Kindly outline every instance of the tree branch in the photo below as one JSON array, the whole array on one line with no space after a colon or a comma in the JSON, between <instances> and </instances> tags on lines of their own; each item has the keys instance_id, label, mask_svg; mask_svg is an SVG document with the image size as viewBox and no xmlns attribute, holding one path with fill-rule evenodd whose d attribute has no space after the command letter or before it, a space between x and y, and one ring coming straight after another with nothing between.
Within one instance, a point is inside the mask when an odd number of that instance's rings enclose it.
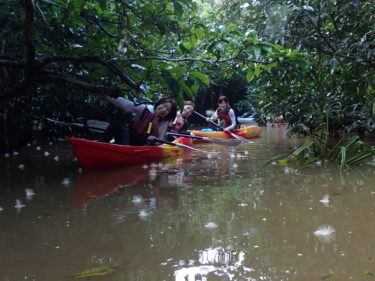
<instances>
[{"instance_id":1,"label":"tree branch","mask_svg":"<svg viewBox=\"0 0 375 281\"><path fill-rule=\"evenodd\" d=\"M111 86L100 86L89 83L76 79L62 75L54 74L43 74L38 77L37 82L40 83L51 83L51 82L55 83L68 84L73 87L76 88L83 90L89 91L89 92L101 95L118 96L121 92L123 89L117 87Z\"/></svg>"},{"instance_id":2,"label":"tree branch","mask_svg":"<svg viewBox=\"0 0 375 281\"><path fill-rule=\"evenodd\" d=\"M153 60L171 62L201 62L211 64L215 64L222 63L235 60L237 59L237 56L231 57L226 59L216 60L203 59L190 57L184 58L175 58L157 57L153 57L149 56L151 57L128 58L114 58L109 61L116 62L123 62L142 61ZM254 60L246 59L247 62L251 62L263 64L268 64L268 62L258 61Z\"/></svg>"},{"instance_id":3,"label":"tree branch","mask_svg":"<svg viewBox=\"0 0 375 281\"><path fill-rule=\"evenodd\" d=\"M35 5L34 0L25 0L25 35L24 33L26 48L27 48L26 55L28 64L32 65L35 61L35 47L33 35L34 16L35 12Z\"/></svg>"},{"instance_id":4,"label":"tree branch","mask_svg":"<svg viewBox=\"0 0 375 281\"><path fill-rule=\"evenodd\" d=\"M16 60L8 60L0 59L0 66L5 67L23 68L26 68L27 66L27 65Z\"/></svg>"},{"instance_id":5,"label":"tree branch","mask_svg":"<svg viewBox=\"0 0 375 281\"><path fill-rule=\"evenodd\" d=\"M107 61L97 56L56 56L54 57L49 57L42 60L40 66L42 67L48 64L56 62L65 62L88 63L96 63L102 65L106 67L112 72L119 76L125 83L138 92L142 91L137 84L133 81L119 69L110 61Z\"/></svg>"}]
</instances>

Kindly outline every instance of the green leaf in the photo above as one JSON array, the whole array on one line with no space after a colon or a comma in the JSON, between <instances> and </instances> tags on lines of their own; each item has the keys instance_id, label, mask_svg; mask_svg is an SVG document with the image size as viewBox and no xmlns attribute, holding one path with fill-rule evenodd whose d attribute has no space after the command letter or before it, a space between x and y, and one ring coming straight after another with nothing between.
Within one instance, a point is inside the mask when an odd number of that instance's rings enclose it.
<instances>
[{"instance_id":1,"label":"green leaf","mask_svg":"<svg viewBox=\"0 0 375 281\"><path fill-rule=\"evenodd\" d=\"M80 13L82 9L83 9L85 5L85 1L81 0L77 0L73 1L74 8L77 13Z\"/></svg>"},{"instance_id":2,"label":"green leaf","mask_svg":"<svg viewBox=\"0 0 375 281\"><path fill-rule=\"evenodd\" d=\"M181 89L178 83L174 77L173 77L169 71L163 70L162 73L162 75L167 85L168 85L172 92L177 94L178 93L182 90Z\"/></svg>"},{"instance_id":3,"label":"green leaf","mask_svg":"<svg viewBox=\"0 0 375 281\"><path fill-rule=\"evenodd\" d=\"M181 43L179 46L180 50L184 53L188 53L190 52L189 48L190 50L190 43L188 42L183 42L185 43Z\"/></svg>"},{"instance_id":4,"label":"green leaf","mask_svg":"<svg viewBox=\"0 0 375 281\"><path fill-rule=\"evenodd\" d=\"M191 90L182 79L181 79L177 80L177 81L179 85L185 92L190 98L193 98L194 96L193 92Z\"/></svg>"},{"instance_id":5,"label":"green leaf","mask_svg":"<svg viewBox=\"0 0 375 281\"><path fill-rule=\"evenodd\" d=\"M221 52L224 52L225 50L225 44L224 46L223 42L222 42L218 41L220 42L215 43L215 48Z\"/></svg>"},{"instance_id":6,"label":"green leaf","mask_svg":"<svg viewBox=\"0 0 375 281\"><path fill-rule=\"evenodd\" d=\"M181 17L183 14L183 7L180 3L176 1L176 3L175 1L173 5L174 7L174 12L177 16Z\"/></svg>"},{"instance_id":7,"label":"green leaf","mask_svg":"<svg viewBox=\"0 0 375 281\"><path fill-rule=\"evenodd\" d=\"M261 52L261 49L259 47L255 46L254 45L253 51L255 59L258 60L260 56Z\"/></svg>"},{"instance_id":8,"label":"green leaf","mask_svg":"<svg viewBox=\"0 0 375 281\"><path fill-rule=\"evenodd\" d=\"M300 154L303 151L309 148L313 143L312 141L307 141L307 142L296 150L290 155L295 156L296 156Z\"/></svg>"},{"instance_id":9,"label":"green leaf","mask_svg":"<svg viewBox=\"0 0 375 281\"><path fill-rule=\"evenodd\" d=\"M198 94L199 86L195 84L191 86L192 93L193 92L196 96L197 92Z\"/></svg>"},{"instance_id":10,"label":"green leaf","mask_svg":"<svg viewBox=\"0 0 375 281\"><path fill-rule=\"evenodd\" d=\"M257 77L259 77L260 71L260 65L257 65L254 71L254 75Z\"/></svg>"},{"instance_id":11,"label":"green leaf","mask_svg":"<svg viewBox=\"0 0 375 281\"><path fill-rule=\"evenodd\" d=\"M363 273L368 276L374 276L374 273L366 271L363 272Z\"/></svg>"},{"instance_id":12,"label":"green leaf","mask_svg":"<svg viewBox=\"0 0 375 281\"><path fill-rule=\"evenodd\" d=\"M99 4L101 9L104 11L106 8L106 0L99 0Z\"/></svg>"},{"instance_id":13,"label":"green leaf","mask_svg":"<svg viewBox=\"0 0 375 281\"><path fill-rule=\"evenodd\" d=\"M341 158L340 165L340 172L344 171L344 170L347 165L347 163L346 158L347 160L346 153L346 147L342 147L344 146L340 147L340 154Z\"/></svg>"},{"instance_id":14,"label":"green leaf","mask_svg":"<svg viewBox=\"0 0 375 281\"><path fill-rule=\"evenodd\" d=\"M204 36L204 32L203 29L199 28L194 28L192 31L192 32L196 37L196 38L200 39Z\"/></svg>"},{"instance_id":15,"label":"green leaf","mask_svg":"<svg viewBox=\"0 0 375 281\"><path fill-rule=\"evenodd\" d=\"M89 269L72 275L72 277L77 278L84 278L100 276L104 276L115 272L115 269L109 267L103 266L102 267L98 267Z\"/></svg>"},{"instance_id":16,"label":"green leaf","mask_svg":"<svg viewBox=\"0 0 375 281\"><path fill-rule=\"evenodd\" d=\"M176 100L177 105L181 108L183 108L184 102L184 98L182 93L180 92L177 97Z\"/></svg>"},{"instance_id":17,"label":"green leaf","mask_svg":"<svg viewBox=\"0 0 375 281\"><path fill-rule=\"evenodd\" d=\"M208 76L200 72L191 72L190 74L198 79L207 86L208 86L210 82Z\"/></svg>"},{"instance_id":18,"label":"green leaf","mask_svg":"<svg viewBox=\"0 0 375 281\"><path fill-rule=\"evenodd\" d=\"M252 81L254 77L254 72L251 70L249 70L246 75L246 78L248 82Z\"/></svg>"}]
</instances>

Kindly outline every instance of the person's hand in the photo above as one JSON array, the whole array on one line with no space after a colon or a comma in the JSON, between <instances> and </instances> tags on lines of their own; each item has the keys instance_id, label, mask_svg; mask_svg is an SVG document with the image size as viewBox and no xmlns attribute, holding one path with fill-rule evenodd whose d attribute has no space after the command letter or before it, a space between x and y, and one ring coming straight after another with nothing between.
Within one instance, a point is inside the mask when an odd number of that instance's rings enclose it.
<instances>
[{"instance_id":1,"label":"person's hand","mask_svg":"<svg viewBox=\"0 0 375 281\"><path fill-rule=\"evenodd\" d=\"M158 138L157 137L153 136L148 136L147 141L152 142L156 142L154 141Z\"/></svg>"},{"instance_id":2,"label":"person's hand","mask_svg":"<svg viewBox=\"0 0 375 281\"><path fill-rule=\"evenodd\" d=\"M195 137L196 135L194 133L190 132L190 136L191 136Z\"/></svg>"},{"instance_id":3,"label":"person's hand","mask_svg":"<svg viewBox=\"0 0 375 281\"><path fill-rule=\"evenodd\" d=\"M223 131L228 132L229 131L229 127L223 129L225 130Z\"/></svg>"},{"instance_id":4,"label":"person's hand","mask_svg":"<svg viewBox=\"0 0 375 281\"><path fill-rule=\"evenodd\" d=\"M206 117L206 121L209 122L210 121L210 117Z\"/></svg>"}]
</instances>

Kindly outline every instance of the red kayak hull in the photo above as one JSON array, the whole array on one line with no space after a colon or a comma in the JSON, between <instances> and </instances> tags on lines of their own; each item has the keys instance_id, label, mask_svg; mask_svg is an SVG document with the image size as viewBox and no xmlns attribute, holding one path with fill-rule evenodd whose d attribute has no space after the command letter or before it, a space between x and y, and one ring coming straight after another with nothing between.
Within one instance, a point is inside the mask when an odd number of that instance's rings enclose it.
<instances>
[{"instance_id":1,"label":"red kayak hull","mask_svg":"<svg viewBox=\"0 0 375 281\"><path fill-rule=\"evenodd\" d=\"M127 165L147 163L161 160L162 158L181 154L183 149L179 147L170 145L152 146L129 146L106 143L71 137L68 140L72 147L73 152L83 169L88 170L92 170L110 168ZM184 139L184 144L189 141Z\"/></svg>"}]
</instances>

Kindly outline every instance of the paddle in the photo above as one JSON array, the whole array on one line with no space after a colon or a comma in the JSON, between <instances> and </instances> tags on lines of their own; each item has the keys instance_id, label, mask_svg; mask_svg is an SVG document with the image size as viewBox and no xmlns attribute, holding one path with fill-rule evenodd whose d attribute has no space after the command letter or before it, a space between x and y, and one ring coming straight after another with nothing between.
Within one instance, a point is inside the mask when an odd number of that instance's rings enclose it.
<instances>
[{"instance_id":1,"label":"paddle","mask_svg":"<svg viewBox=\"0 0 375 281\"><path fill-rule=\"evenodd\" d=\"M157 138L154 140L160 143L172 145L185 148L196 151L209 154L215 154L215 152L211 152L198 149L194 148L193 147L182 144L171 142L159 139L160 138Z\"/></svg>"},{"instance_id":2,"label":"paddle","mask_svg":"<svg viewBox=\"0 0 375 281\"><path fill-rule=\"evenodd\" d=\"M87 127L90 131L99 133L103 133L109 125L109 123L107 122L96 120L87 120L86 124L80 123L74 123L64 122L56 120L50 118L46 118L47 121L50 122L61 125L68 126L74 126L83 128Z\"/></svg>"},{"instance_id":3,"label":"paddle","mask_svg":"<svg viewBox=\"0 0 375 281\"><path fill-rule=\"evenodd\" d=\"M181 134L168 132L167 134L175 136L191 138L195 139L199 139L209 141L220 145L229 146L237 146L242 143L242 141L237 139L229 139L217 138L213 138L201 136L196 136Z\"/></svg>"},{"instance_id":4,"label":"paddle","mask_svg":"<svg viewBox=\"0 0 375 281\"><path fill-rule=\"evenodd\" d=\"M243 142L252 142L248 140L229 131L225 131L227 133L231 135L233 137ZM222 131L224 131L224 130L225 129L211 120L208 121L208 122L213 125L220 129ZM207 121L206 117L199 113L195 111L194 112L195 114L203 118Z\"/></svg>"}]
</instances>

